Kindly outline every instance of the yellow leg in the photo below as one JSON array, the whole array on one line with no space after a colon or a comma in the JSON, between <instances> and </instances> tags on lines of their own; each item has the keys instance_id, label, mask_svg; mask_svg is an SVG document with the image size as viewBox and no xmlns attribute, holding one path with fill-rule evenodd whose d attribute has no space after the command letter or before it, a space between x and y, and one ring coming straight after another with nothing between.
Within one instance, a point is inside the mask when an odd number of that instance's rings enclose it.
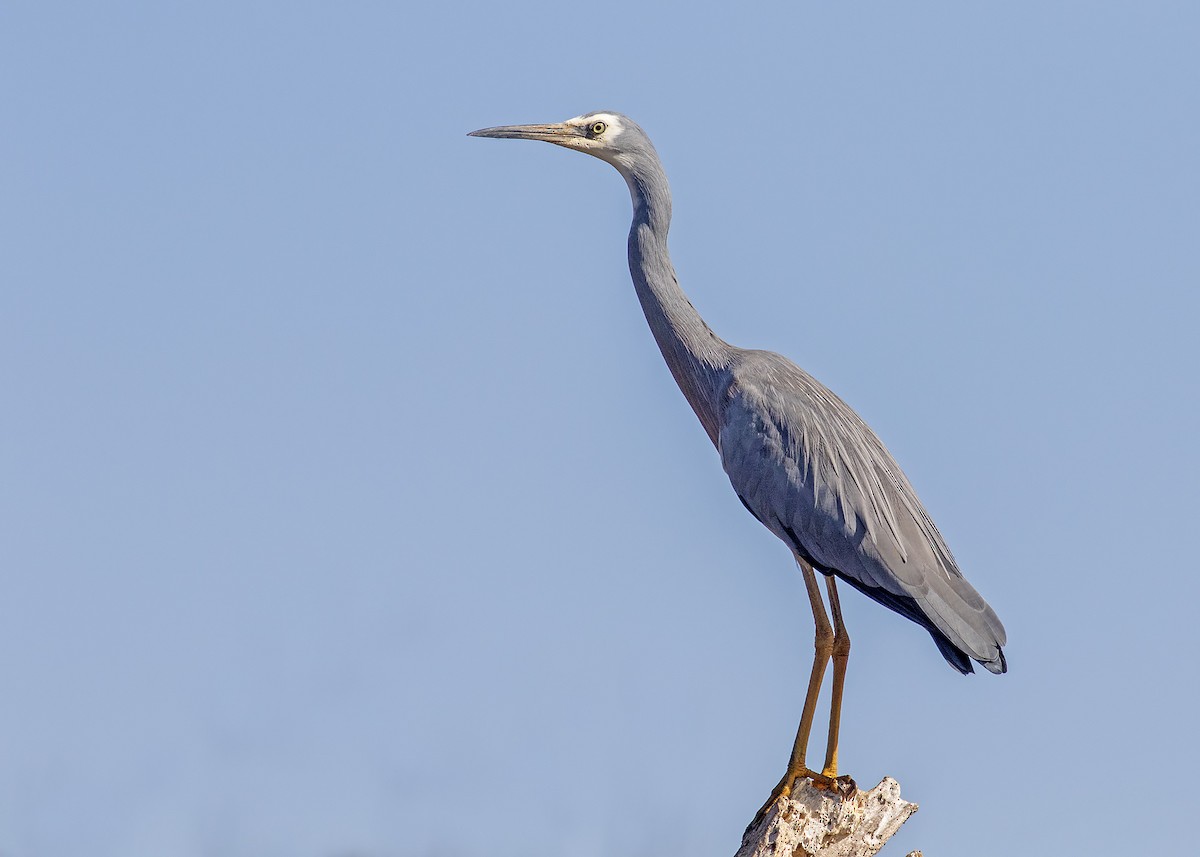
<instances>
[{"instance_id":1,"label":"yellow leg","mask_svg":"<svg viewBox=\"0 0 1200 857\"><path fill-rule=\"evenodd\" d=\"M832 779L837 777L837 766L840 717L846 669L850 647L850 640L844 624L834 576L828 576L826 580L831 612L833 617L833 627L832 660L833 668L830 717L826 755L822 774Z\"/></svg>"},{"instance_id":2,"label":"yellow leg","mask_svg":"<svg viewBox=\"0 0 1200 857\"><path fill-rule=\"evenodd\" d=\"M826 667L834 651L836 638L825 610L815 573L807 561L797 558L803 574L812 609L815 627L814 658L801 719L786 773L757 814L752 824L756 823L777 799L789 796L797 779L808 777L832 786L832 778L808 769L805 763L806 752L820 689Z\"/></svg>"}]
</instances>

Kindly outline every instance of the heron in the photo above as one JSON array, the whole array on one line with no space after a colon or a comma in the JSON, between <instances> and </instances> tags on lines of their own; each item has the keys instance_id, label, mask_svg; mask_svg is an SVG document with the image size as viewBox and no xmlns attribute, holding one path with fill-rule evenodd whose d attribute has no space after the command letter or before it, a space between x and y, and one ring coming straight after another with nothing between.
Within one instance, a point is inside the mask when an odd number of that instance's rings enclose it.
<instances>
[{"instance_id":1,"label":"heron","mask_svg":"<svg viewBox=\"0 0 1200 857\"><path fill-rule=\"evenodd\" d=\"M838 580L927 630L944 659L961 674L974 673L973 661L995 674L1006 673L1006 633L997 615L963 575L945 541L896 461L861 417L823 384L779 353L735 347L712 332L679 285L667 248L672 206L668 181L655 148L643 128L621 113L600 110L557 123L492 127L471 132L470 136L542 141L597 157L616 168L628 185L634 209L628 240L628 262L634 287L651 332L671 373L717 451L723 468L744 508L790 548L801 571L815 624L814 655L801 718L786 771L759 813L760 817L777 799L789 796L802 777L825 789L854 788L849 777L838 778L838 749L841 709L850 644L839 601ZM824 762L820 772L807 767L806 754L821 687L828 665L832 664L830 713ZM822 576L830 611L825 609L817 573Z\"/></svg>"}]
</instances>

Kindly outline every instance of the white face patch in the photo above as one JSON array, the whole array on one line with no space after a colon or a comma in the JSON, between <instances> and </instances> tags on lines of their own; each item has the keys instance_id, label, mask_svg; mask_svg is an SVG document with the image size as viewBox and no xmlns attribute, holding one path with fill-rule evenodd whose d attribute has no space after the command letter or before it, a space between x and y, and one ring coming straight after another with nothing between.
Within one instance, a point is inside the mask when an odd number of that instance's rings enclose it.
<instances>
[{"instance_id":1,"label":"white face patch","mask_svg":"<svg viewBox=\"0 0 1200 857\"><path fill-rule=\"evenodd\" d=\"M608 148L614 143L624 129L620 116L608 113L600 112L581 115L568 120L566 124L582 126L586 125L591 126L602 121L606 127L603 133L593 141L600 148Z\"/></svg>"},{"instance_id":2,"label":"white face patch","mask_svg":"<svg viewBox=\"0 0 1200 857\"><path fill-rule=\"evenodd\" d=\"M624 172L618 160L618 151L617 146L620 136L625 129L620 116L605 112L594 112L569 119L565 124L581 127L591 127L603 122L605 127L600 135L581 139L577 138L566 145L608 162Z\"/></svg>"},{"instance_id":3,"label":"white face patch","mask_svg":"<svg viewBox=\"0 0 1200 857\"><path fill-rule=\"evenodd\" d=\"M625 124L623 117L615 113L599 112L601 113L584 113L562 123L584 132L578 136L573 135L560 140L551 141L567 149L573 149L611 164L624 176L626 182L630 181L632 166L629 144L637 140L622 140L622 134L632 134L630 126ZM604 121L604 129L599 134L595 134L595 126Z\"/></svg>"}]
</instances>

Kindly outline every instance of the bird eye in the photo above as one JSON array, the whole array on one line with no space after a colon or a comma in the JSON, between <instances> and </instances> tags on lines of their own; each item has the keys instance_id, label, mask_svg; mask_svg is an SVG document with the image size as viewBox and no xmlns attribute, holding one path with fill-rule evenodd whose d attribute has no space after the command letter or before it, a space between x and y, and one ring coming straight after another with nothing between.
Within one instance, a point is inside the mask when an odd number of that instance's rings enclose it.
<instances>
[{"instance_id":1,"label":"bird eye","mask_svg":"<svg viewBox=\"0 0 1200 857\"><path fill-rule=\"evenodd\" d=\"M590 126L590 130L594 137L603 133L607 127L605 123L601 121L597 121Z\"/></svg>"}]
</instances>

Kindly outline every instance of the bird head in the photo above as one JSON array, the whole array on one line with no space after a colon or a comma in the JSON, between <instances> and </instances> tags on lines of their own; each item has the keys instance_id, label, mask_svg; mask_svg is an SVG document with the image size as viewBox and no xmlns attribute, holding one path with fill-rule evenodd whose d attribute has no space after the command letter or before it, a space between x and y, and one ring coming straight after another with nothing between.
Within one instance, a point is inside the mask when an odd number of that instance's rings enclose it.
<instances>
[{"instance_id":1,"label":"bird head","mask_svg":"<svg viewBox=\"0 0 1200 857\"><path fill-rule=\"evenodd\" d=\"M631 168L640 156L654 152L646 133L635 123L624 115L606 110L585 114L560 123L504 126L483 129L472 132L468 136L497 138L539 140L589 154L608 162L624 173Z\"/></svg>"},{"instance_id":2,"label":"bird head","mask_svg":"<svg viewBox=\"0 0 1200 857\"><path fill-rule=\"evenodd\" d=\"M664 232L669 226L671 209L670 192L659 158L647 134L633 121L622 114L609 111L600 111L585 114L558 124L504 126L473 131L469 136L539 140L591 155L613 165L627 182L636 214Z\"/></svg>"}]
</instances>

